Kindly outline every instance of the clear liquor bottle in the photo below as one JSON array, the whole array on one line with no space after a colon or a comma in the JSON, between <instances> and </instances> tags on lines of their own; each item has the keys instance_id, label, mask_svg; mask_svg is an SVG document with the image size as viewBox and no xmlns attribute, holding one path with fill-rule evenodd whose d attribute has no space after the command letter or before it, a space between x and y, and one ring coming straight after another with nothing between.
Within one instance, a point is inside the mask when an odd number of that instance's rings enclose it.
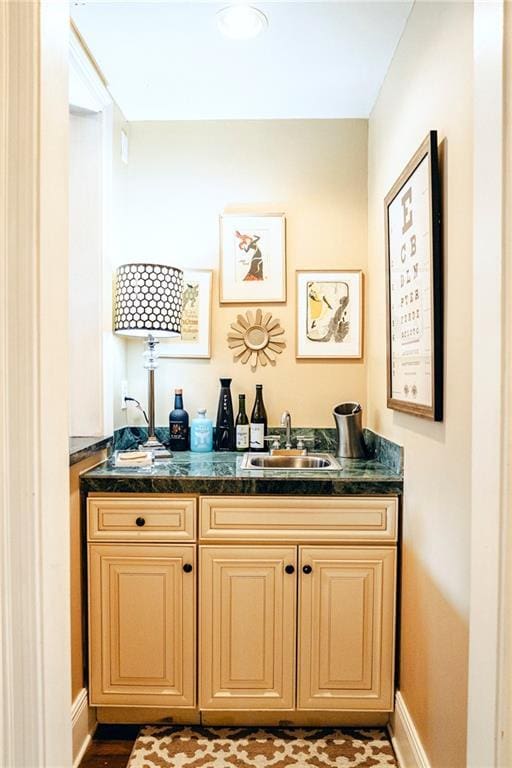
<instances>
[{"instance_id":1,"label":"clear liquor bottle","mask_svg":"<svg viewBox=\"0 0 512 768\"><path fill-rule=\"evenodd\" d=\"M250 448L252 452L265 452L265 443L264 438L267 433L267 415L263 400L262 385L257 384L256 387L256 396L251 415L250 426Z\"/></svg>"},{"instance_id":2,"label":"clear liquor bottle","mask_svg":"<svg viewBox=\"0 0 512 768\"><path fill-rule=\"evenodd\" d=\"M235 424L236 438L236 450L240 452L245 451L249 449L249 444L250 430L249 421L246 413L245 398L245 394L239 394L239 406L238 413Z\"/></svg>"}]
</instances>

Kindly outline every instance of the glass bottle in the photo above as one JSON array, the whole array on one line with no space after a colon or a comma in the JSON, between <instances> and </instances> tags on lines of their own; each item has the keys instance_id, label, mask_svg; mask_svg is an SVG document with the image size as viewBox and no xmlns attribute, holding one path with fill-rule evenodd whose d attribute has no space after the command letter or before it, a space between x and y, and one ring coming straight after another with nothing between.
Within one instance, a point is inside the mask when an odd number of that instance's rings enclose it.
<instances>
[{"instance_id":1,"label":"glass bottle","mask_svg":"<svg viewBox=\"0 0 512 768\"><path fill-rule=\"evenodd\" d=\"M239 394L239 404L238 413L235 424L236 438L236 451L245 451L249 449L249 431L250 433L249 421L246 413L245 398L245 394Z\"/></svg>"},{"instance_id":2,"label":"glass bottle","mask_svg":"<svg viewBox=\"0 0 512 768\"><path fill-rule=\"evenodd\" d=\"M221 388L218 405L216 425L216 451L230 451L234 450L235 442L235 435L233 411L230 386L232 378L220 378Z\"/></svg>"},{"instance_id":3,"label":"glass bottle","mask_svg":"<svg viewBox=\"0 0 512 768\"><path fill-rule=\"evenodd\" d=\"M264 438L267 432L267 416L263 400L262 385L256 385L256 396L251 415L250 426L250 448L251 452L261 452L265 451L265 443Z\"/></svg>"},{"instance_id":4,"label":"glass bottle","mask_svg":"<svg viewBox=\"0 0 512 768\"><path fill-rule=\"evenodd\" d=\"M175 389L174 408L169 415L169 433L170 437L169 444L171 451L187 451L189 442L188 436L189 416L183 407L183 398L182 389Z\"/></svg>"},{"instance_id":5,"label":"glass bottle","mask_svg":"<svg viewBox=\"0 0 512 768\"><path fill-rule=\"evenodd\" d=\"M191 421L190 444L191 451L196 452L209 452L213 450L213 427L211 419L206 418L206 409L198 409L197 416Z\"/></svg>"}]
</instances>

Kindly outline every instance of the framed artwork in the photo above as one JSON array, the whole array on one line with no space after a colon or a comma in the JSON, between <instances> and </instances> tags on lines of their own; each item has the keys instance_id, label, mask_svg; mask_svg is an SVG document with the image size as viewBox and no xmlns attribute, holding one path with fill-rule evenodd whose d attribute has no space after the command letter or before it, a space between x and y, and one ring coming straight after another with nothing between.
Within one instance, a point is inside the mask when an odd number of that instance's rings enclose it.
<instances>
[{"instance_id":1,"label":"framed artwork","mask_svg":"<svg viewBox=\"0 0 512 768\"><path fill-rule=\"evenodd\" d=\"M285 216L279 212L267 214L223 214L220 218L220 304L282 303L286 301Z\"/></svg>"},{"instance_id":2,"label":"framed artwork","mask_svg":"<svg viewBox=\"0 0 512 768\"><path fill-rule=\"evenodd\" d=\"M387 284L387 404L389 408L440 421L443 417L443 331L441 214L440 181L436 131L431 131L385 198L385 221Z\"/></svg>"},{"instance_id":3,"label":"framed artwork","mask_svg":"<svg viewBox=\"0 0 512 768\"><path fill-rule=\"evenodd\" d=\"M297 315L296 358L328 358L333 359L362 357L363 295L363 273L359 270L319 270L315 271L297 271Z\"/></svg>"},{"instance_id":4,"label":"framed artwork","mask_svg":"<svg viewBox=\"0 0 512 768\"><path fill-rule=\"evenodd\" d=\"M212 270L184 270L183 277L182 312L182 325L181 336L175 339L169 339L161 344L159 356L170 358L211 358L211 308L212 286Z\"/></svg>"}]
</instances>

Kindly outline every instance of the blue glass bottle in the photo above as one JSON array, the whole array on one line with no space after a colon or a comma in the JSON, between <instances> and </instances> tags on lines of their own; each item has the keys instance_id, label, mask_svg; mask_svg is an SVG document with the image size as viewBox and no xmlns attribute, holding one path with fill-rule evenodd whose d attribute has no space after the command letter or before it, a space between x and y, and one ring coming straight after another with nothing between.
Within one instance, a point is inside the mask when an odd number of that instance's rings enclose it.
<instances>
[{"instance_id":1,"label":"blue glass bottle","mask_svg":"<svg viewBox=\"0 0 512 768\"><path fill-rule=\"evenodd\" d=\"M191 421L191 452L209 452L213 450L213 425L211 420L206 418L206 409L198 409L197 416Z\"/></svg>"}]
</instances>

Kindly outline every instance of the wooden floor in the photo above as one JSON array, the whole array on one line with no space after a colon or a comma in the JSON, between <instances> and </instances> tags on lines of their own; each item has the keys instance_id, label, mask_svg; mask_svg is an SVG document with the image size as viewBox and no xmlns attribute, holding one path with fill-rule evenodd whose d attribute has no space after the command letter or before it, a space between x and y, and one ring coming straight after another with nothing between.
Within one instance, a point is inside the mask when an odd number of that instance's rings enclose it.
<instances>
[{"instance_id":1,"label":"wooden floor","mask_svg":"<svg viewBox=\"0 0 512 768\"><path fill-rule=\"evenodd\" d=\"M126 768L127 763L136 737L140 728L138 725L103 725L99 724L93 739L80 763L80 768Z\"/></svg>"}]
</instances>

